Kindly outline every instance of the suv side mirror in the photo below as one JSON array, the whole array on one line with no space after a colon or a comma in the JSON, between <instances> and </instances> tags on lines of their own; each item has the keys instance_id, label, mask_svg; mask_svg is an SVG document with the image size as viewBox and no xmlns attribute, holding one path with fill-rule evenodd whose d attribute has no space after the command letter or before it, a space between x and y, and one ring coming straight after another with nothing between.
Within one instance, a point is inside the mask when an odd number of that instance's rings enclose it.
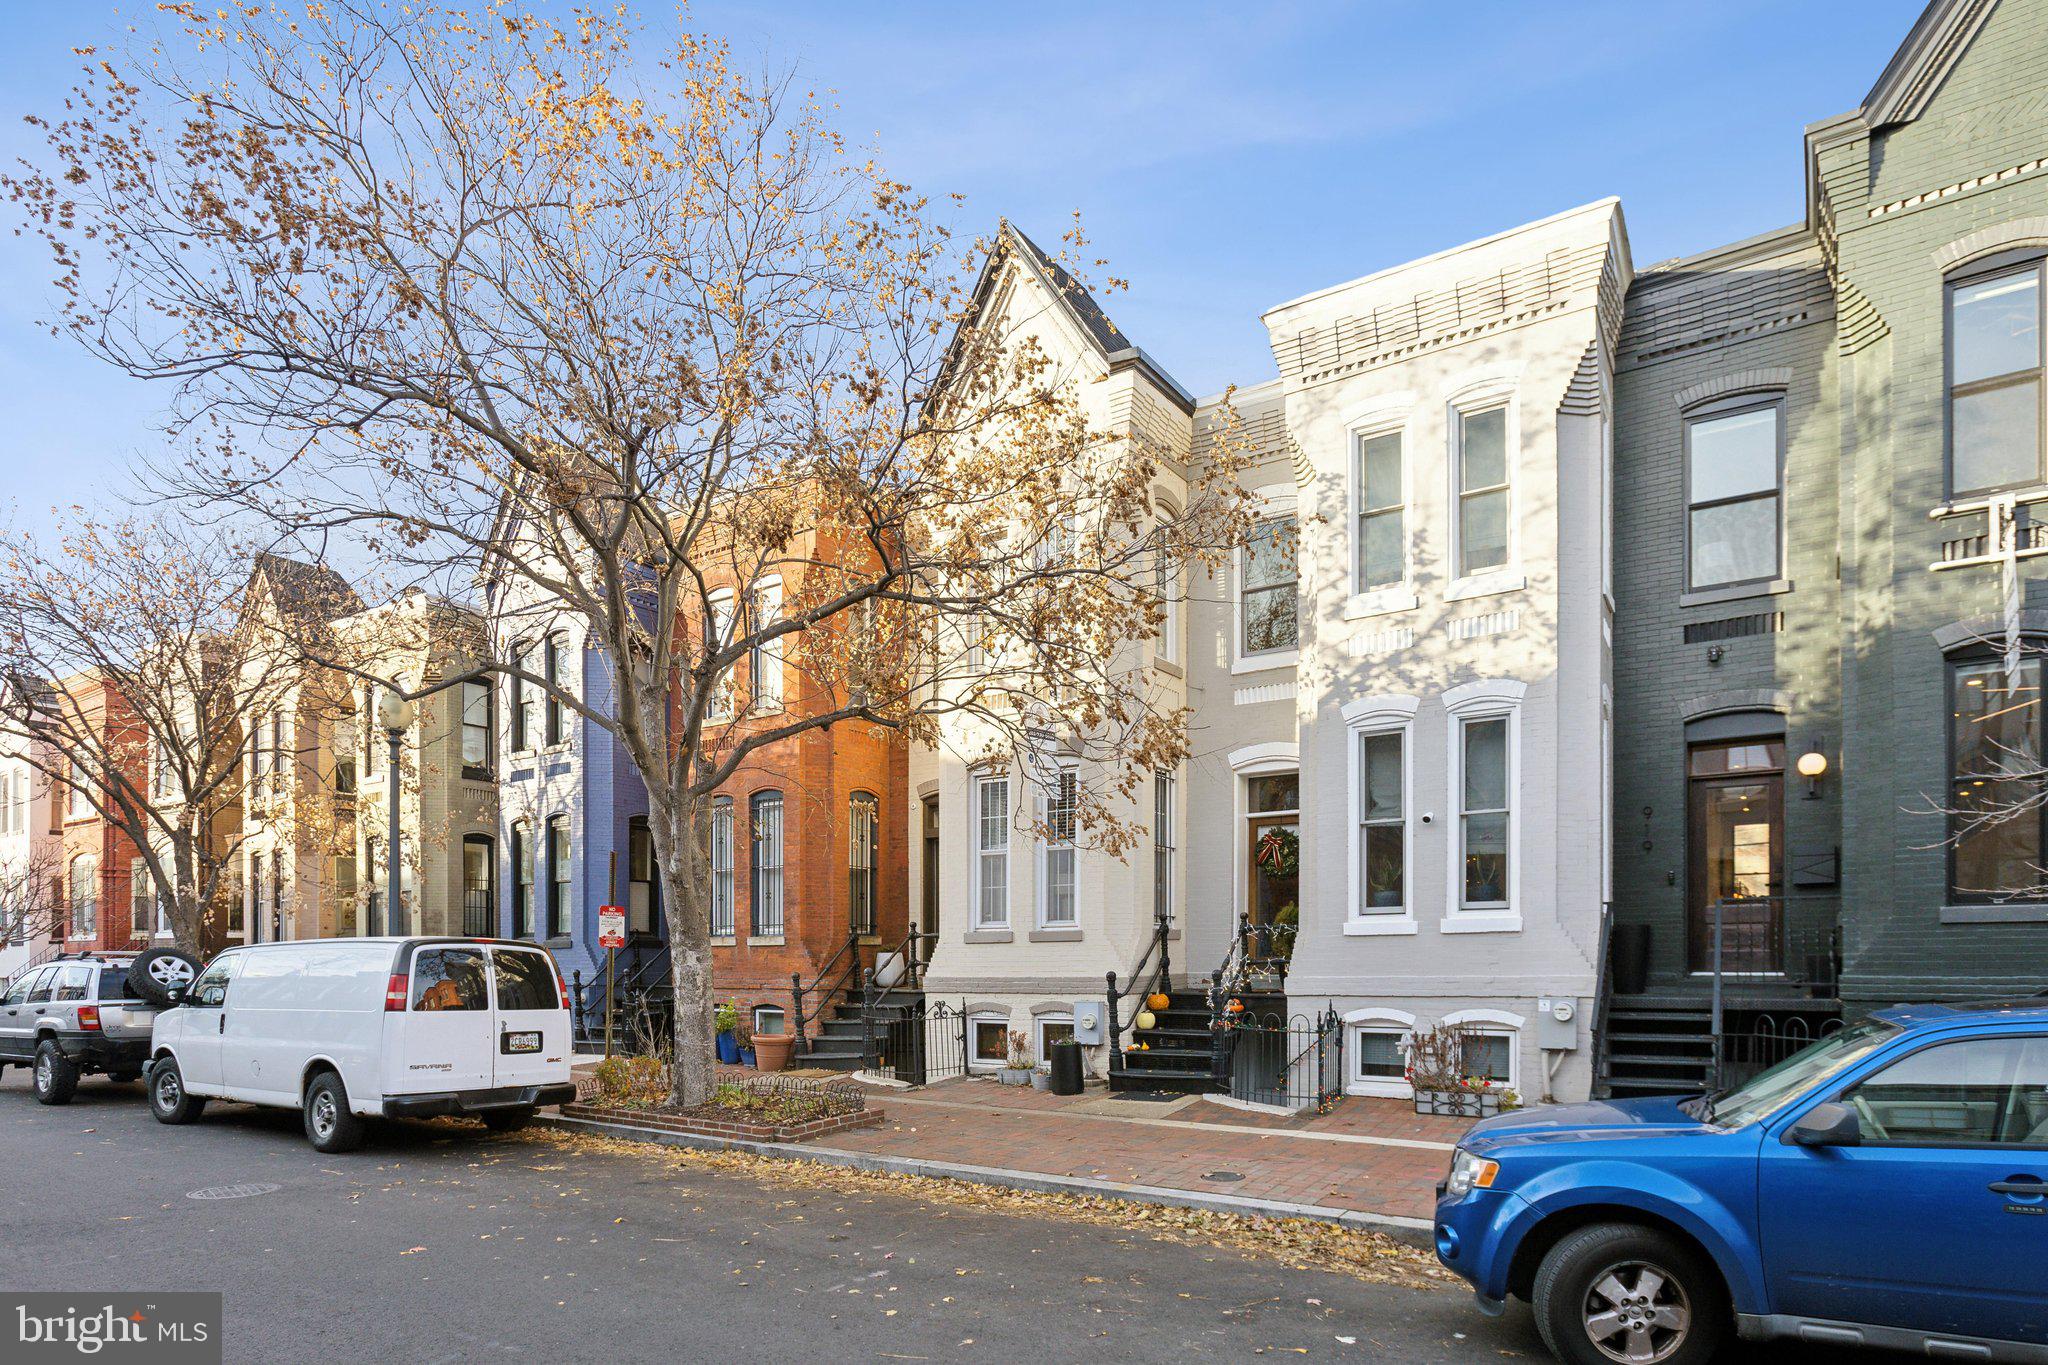
<instances>
[{"instance_id":1,"label":"suv side mirror","mask_svg":"<svg viewBox=\"0 0 2048 1365\"><path fill-rule=\"evenodd\" d=\"M1835 1102L1817 1105L1787 1130L1786 1139L1793 1144L1808 1147L1836 1147L1857 1146L1861 1144L1860 1124L1856 1112L1847 1105Z\"/></svg>"}]
</instances>

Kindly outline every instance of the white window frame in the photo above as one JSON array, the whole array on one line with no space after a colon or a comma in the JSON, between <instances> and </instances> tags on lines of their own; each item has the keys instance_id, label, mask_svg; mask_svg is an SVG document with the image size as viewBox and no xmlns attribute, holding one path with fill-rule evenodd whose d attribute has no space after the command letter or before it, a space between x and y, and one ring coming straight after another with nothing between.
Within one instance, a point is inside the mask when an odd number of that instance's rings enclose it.
<instances>
[{"instance_id":1,"label":"white window frame","mask_svg":"<svg viewBox=\"0 0 2048 1365\"><path fill-rule=\"evenodd\" d=\"M1441 933L1519 932L1523 926L1521 887L1523 864L1520 835L1526 803L1521 787L1521 712L1527 684L1512 679L1489 679L1461 685L1443 695L1447 724L1446 771L1448 816L1446 903ZM1506 721L1508 821L1508 881L1506 902L1467 907L1464 903L1463 834L1464 729L1469 722L1498 718Z\"/></svg>"},{"instance_id":2,"label":"white window frame","mask_svg":"<svg viewBox=\"0 0 2048 1365\"><path fill-rule=\"evenodd\" d=\"M788 1013L783 1007L771 1005L754 1005L750 1015L752 1031L757 1036L763 1035L762 1020L764 1015L774 1015L781 1023L781 1028L767 1034L767 1036L782 1036L788 1033L789 1029Z\"/></svg>"},{"instance_id":3,"label":"white window frame","mask_svg":"<svg viewBox=\"0 0 2048 1365\"><path fill-rule=\"evenodd\" d=\"M1519 496L1524 483L1520 460L1520 421L1516 385L1510 380L1491 379L1467 385L1452 395L1446 402L1447 475L1447 558L1443 570L1451 580L1444 597L1451 601L1517 590L1527 585L1520 568L1521 538L1518 533ZM1506 554L1502 564L1468 574L1462 571L1462 478L1464 423L1470 417L1498 409L1504 410L1504 471L1506 478Z\"/></svg>"},{"instance_id":4,"label":"white window frame","mask_svg":"<svg viewBox=\"0 0 2048 1365\"><path fill-rule=\"evenodd\" d=\"M1007 1065L1009 1046L1009 1015L990 1011L970 1013L967 1023L967 1069L973 1072L991 1072L1003 1069ZM1004 1036L1003 1059L996 1061L988 1061L976 1057L975 1032L984 1024L994 1024L1002 1030Z\"/></svg>"},{"instance_id":5,"label":"white window frame","mask_svg":"<svg viewBox=\"0 0 2048 1365\"><path fill-rule=\"evenodd\" d=\"M1162 609L1163 618L1159 632L1153 642L1153 659L1157 662L1183 668L1183 644L1182 613L1185 595L1186 566L1155 547L1153 569L1153 588ZM1160 496L1155 498L1162 521L1173 521L1181 515L1178 507L1171 499Z\"/></svg>"},{"instance_id":6,"label":"white window frame","mask_svg":"<svg viewBox=\"0 0 2048 1365\"><path fill-rule=\"evenodd\" d=\"M1414 588L1415 557L1409 552L1409 538L1415 516L1415 439L1405 416L1384 415L1376 419L1354 420L1348 427L1349 469L1347 474L1350 563L1345 614L1347 619L1416 607L1418 601ZM1368 587L1363 584L1365 553L1364 521L1366 516L1363 453L1366 442L1392 436L1401 443L1400 503L1396 505L1402 517L1403 533L1400 577L1392 582Z\"/></svg>"},{"instance_id":7,"label":"white window frame","mask_svg":"<svg viewBox=\"0 0 2048 1365\"><path fill-rule=\"evenodd\" d=\"M707 594L707 650L715 653L728 643L734 618L736 595L730 588L718 588ZM731 669L721 672L714 685L706 718L720 721L732 719L736 713L736 699Z\"/></svg>"},{"instance_id":8,"label":"white window frame","mask_svg":"<svg viewBox=\"0 0 2048 1365\"><path fill-rule=\"evenodd\" d=\"M1523 1016L1508 1011L1486 1008L1473 1008L1446 1015L1439 1022L1445 1026L1456 1026L1471 1034L1509 1039L1509 1074L1505 1086L1527 1099L1522 1080L1522 1038L1527 1022Z\"/></svg>"},{"instance_id":9,"label":"white window frame","mask_svg":"<svg viewBox=\"0 0 2048 1365\"><path fill-rule=\"evenodd\" d=\"M1412 1087L1406 1078L1363 1077L1356 1070L1361 1052L1359 1034L1395 1034L1403 1036L1403 1056L1410 1054L1416 1019L1414 1015L1391 1008L1370 1006L1348 1012L1343 1017L1346 1047L1350 1057L1344 1068L1345 1092L1351 1095L1402 1098L1412 1097Z\"/></svg>"},{"instance_id":10,"label":"white window frame","mask_svg":"<svg viewBox=\"0 0 2048 1365\"><path fill-rule=\"evenodd\" d=\"M710 816L709 857L711 876L711 936L714 942L731 943L737 938L734 824L737 805L732 796L718 796L713 799Z\"/></svg>"},{"instance_id":11,"label":"white window frame","mask_svg":"<svg viewBox=\"0 0 2048 1365\"><path fill-rule=\"evenodd\" d=\"M1047 831L1038 839L1036 915L1036 927L1042 931L1074 931L1080 928L1080 902L1078 845L1072 831L1065 841L1055 840L1050 833L1054 813L1055 799L1052 791L1042 789L1039 793L1041 823ZM1051 867L1053 854L1066 853L1069 859L1070 917L1056 920L1051 918ZM1070 810L1078 807L1078 765L1070 760L1060 760L1052 775L1052 782L1062 789L1070 779L1074 787L1075 799ZM1070 812L1069 823L1075 818Z\"/></svg>"},{"instance_id":12,"label":"white window frame","mask_svg":"<svg viewBox=\"0 0 2048 1365\"><path fill-rule=\"evenodd\" d=\"M1231 555L1230 576L1231 628L1230 643L1231 673L1240 674L1298 667L1300 654L1298 634L1295 647L1265 651L1247 655L1244 651L1242 595L1246 552L1241 546ZM1296 490L1292 484L1276 484L1254 490L1252 501L1257 505L1252 515L1254 523L1286 517L1295 519L1297 540L1296 590L1298 630L1299 626L1300 568L1300 530Z\"/></svg>"},{"instance_id":13,"label":"white window frame","mask_svg":"<svg viewBox=\"0 0 2048 1365\"><path fill-rule=\"evenodd\" d=\"M1343 931L1346 936L1412 935L1417 933L1415 879L1417 845L1414 785L1414 721L1420 698L1406 695L1385 695L1355 699L1341 708L1347 734L1349 803L1348 808L1349 895ZM1404 846L1403 904L1397 909L1369 910L1364 904L1366 889L1363 867L1365 778L1362 746L1366 737L1397 733L1402 739L1402 807Z\"/></svg>"},{"instance_id":14,"label":"white window frame","mask_svg":"<svg viewBox=\"0 0 2048 1365\"><path fill-rule=\"evenodd\" d=\"M1047 1025L1065 1025L1071 1029L1075 1025L1072 1013L1047 1012L1033 1017L1032 1032L1035 1061L1041 1065L1049 1065L1050 1057L1045 1031Z\"/></svg>"},{"instance_id":15,"label":"white window frame","mask_svg":"<svg viewBox=\"0 0 2048 1365\"><path fill-rule=\"evenodd\" d=\"M749 679L750 709L757 712L780 711L784 705L784 636L771 640L757 640L749 653ZM782 619L783 585L780 575L770 575L756 581L749 590L750 606L749 632L758 632Z\"/></svg>"},{"instance_id":16,"label":"white window frame","mask_svg":"<svg viewBox=\"0 0 2048 1365\"><path fill-rule=\"evenodd\" d=\"M1012 880L1011 845L1014 835L1013 811L1010 794L1010 776L1006 773L985 773L975 775L971 785L972 806L969 825L974 835L973 928L979 930L1008 930L1011 925ZM985 843L984 817L988 790L1001 786L1001 806L1003 813L1003 840L999 846ZM1001 919L988 918L984 890L984 871L992 860L999 862L1002 872L999 884L1002 889Z\"/></svg>"}]
</instances>

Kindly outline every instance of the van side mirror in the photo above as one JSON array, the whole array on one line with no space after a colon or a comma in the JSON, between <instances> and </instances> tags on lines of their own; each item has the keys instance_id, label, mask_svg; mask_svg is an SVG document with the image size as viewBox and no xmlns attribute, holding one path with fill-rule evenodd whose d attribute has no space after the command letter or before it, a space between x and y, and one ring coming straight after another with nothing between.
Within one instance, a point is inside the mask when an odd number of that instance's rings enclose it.
<instances>
[{"instance_id":1,"label":"van side mirror","mask_svg":"<svg viewBox=\"0 0 2048 1365\"><path fill-rule=\"evenodd\" d=\"M1861 1142L1860 1124L1856 1112L1847 1105L1835 1102L1817 1105L1787 1130L1786 1139L1793 1144L1808 1147L1838 1147L1859 1146Z\"/></svg>"}]
</instances>

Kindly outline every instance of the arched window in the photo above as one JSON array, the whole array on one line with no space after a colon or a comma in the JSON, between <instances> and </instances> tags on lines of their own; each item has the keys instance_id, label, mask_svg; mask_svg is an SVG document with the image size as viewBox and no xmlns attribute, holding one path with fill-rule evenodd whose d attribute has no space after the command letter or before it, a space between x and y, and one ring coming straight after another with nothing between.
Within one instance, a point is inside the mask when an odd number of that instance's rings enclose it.
<instances>
[{"instance_id":1,"label":"arched window","mask_svg":"<svg viewBox=\"0 0 2048 1365\"><path fill-rule=\"evenodd\" d=\"M877 935L879 814L877 798L864 790L851 793L849 804L849 915L853 931L862 936Z\"/></svg>"},{"instance_id":2,"label":"arched window","mask_svg":"<svg viewBox=\"0 0 2048 1365\"><path fill-rule=\"evenodd\" d=\"M70 915L70 937L87 938L96 936L98 928L98 857L90 854L79 854L69 863L68 896Z\"/></svg>"},{"instance_id":3,"label":"arched window","mask_svg":"<svg viewBox=\"0 0 2048 1365\"><path fill-rule=\"evenodd\" d=\"M784 933L783 880L783 797L780 791L757 792L751 799L752 933L755 937L779 937Z\"/></svg>"}]
</instances>

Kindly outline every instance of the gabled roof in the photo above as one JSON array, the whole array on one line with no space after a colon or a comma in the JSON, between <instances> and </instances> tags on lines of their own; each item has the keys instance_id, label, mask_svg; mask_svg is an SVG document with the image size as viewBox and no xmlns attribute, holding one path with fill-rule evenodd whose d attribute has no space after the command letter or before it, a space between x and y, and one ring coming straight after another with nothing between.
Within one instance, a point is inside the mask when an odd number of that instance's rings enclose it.
<instances>
[{"instance_id":1,"label":"gabled roof","mask_svg":"<svg viewBox=\"0 0 2048 1365\"><path fill-rule=\"evenodd\" d=\"M972 324L992 302L1005 263L1014 258L1033 274L1113 370L1137 367L1164 393L1190 414L1195 408L1195 399L1112 321L1092 294L1050 255L1006 219L1000 223L995 241L985 258L964 317L963 327ZM938 389L944 388L944 370L952 368L949 354Z\"/></svg>"},{"instance_id":2,"label":"gabled roof","mask_svg":"<svg viewBox=\"0 0 2048 1365\"><path fill-rule=\"evenodd\" d=\"M1808 193L1808 227L1820 226L1821 187L1818 174L1818 152L1843 140L1918 120L1994 10L1999 0L1931 0L1860 104L1853 110L1813 123L1805 131L1805 153Z\"/></svg>"},{"instance_id":3,"label":"gabled roof","mask_svg":"<svg viewBox=\"0 0 2048 1365\"><path fill-rule=\"evenodd\" d=\"M268 552L260 552L255 556L251 587L252 594L258 582L266 585L281 611L322 621L331 621L361 610L363 605L359 596L342 575L325 565L311 564Z\"/></svg>"}]
</instances>

